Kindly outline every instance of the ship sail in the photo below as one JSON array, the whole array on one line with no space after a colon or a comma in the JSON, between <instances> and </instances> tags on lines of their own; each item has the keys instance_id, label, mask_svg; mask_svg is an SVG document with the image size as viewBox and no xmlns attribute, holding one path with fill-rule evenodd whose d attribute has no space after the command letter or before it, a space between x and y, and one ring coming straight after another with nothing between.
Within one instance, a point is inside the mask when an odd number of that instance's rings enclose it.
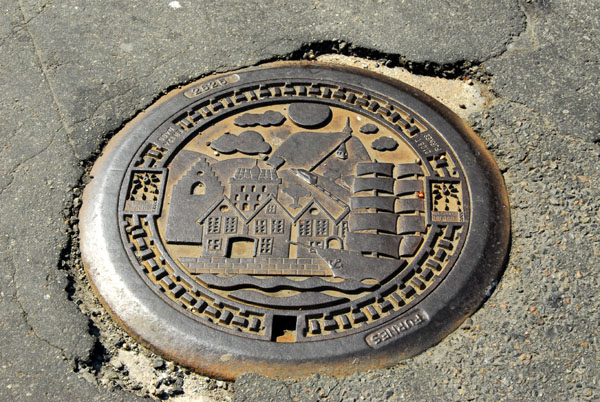
<instances>
[{"instance_id":1,"label":"ship sail","mask_svg":"<svg viewBox=\"0 0 600 402\"><path fill-rule=\"evenodd\" d=\"M414 193L419 191L423 191L423 182L420 180L403 180L395 182L394 191L394 195L404 195Z\"/></svg>"},{"instance_id":2,"label":"ship sail","mask_svg":"<svg viewBox=\"0 0 600 402\"><path fill-rule=\"evenodd\" d=\"M367 196L361 197L351 197L350 204L352 210L363 209L376 209L381 211L390 212L394 212L396 197Z\"/></svg>"},{"instance_id":3,"label":"ship sail","mask_svg":"<svg viewBox=\"0 0 600 402\"><path fill-rule=\"evenodd\" d=\"M372 163L366 162L356 164L356 176L362 176L368 174L376 174L383 175L387 177L392 177L392 174L394 165L390 163L380 163L376 162Z\"/></svg>"},{"instance_id":4,"label":"ship sail","mask_svg":"<svg viewBox=\"0 0 600 402\"><path fill-rule=\"evenodd\" d=\"M364 230L376 230L396 234L398 216L397 214L387 213L358 213L349 215L349 226L350 232L354 232Z\"/></svg>"},{"instance_id":5,"label":"ship sail","mask_svg":"<svg viewBox=\"0 0 600 402\"><path fill-rule=\"evenodd\" d=\"M395 258L399 258L399 247L403 236L397 235L385 235L366 233L355 233L349 232L346 236L346 243L349 249L354 250L367 250L379 254Z\"/></svg>"},{"instance_id":6,"label":"ship sail","mask_svg":"<svg viewBox=\"0 0 600 402\"><path fill-rule=\"evenodd\" d=\"M394 179L390 177L357 177L354 179L353 192L356 193L362 191L381 191L393 194L394 186Z\"/></svg>"}]
</instances>

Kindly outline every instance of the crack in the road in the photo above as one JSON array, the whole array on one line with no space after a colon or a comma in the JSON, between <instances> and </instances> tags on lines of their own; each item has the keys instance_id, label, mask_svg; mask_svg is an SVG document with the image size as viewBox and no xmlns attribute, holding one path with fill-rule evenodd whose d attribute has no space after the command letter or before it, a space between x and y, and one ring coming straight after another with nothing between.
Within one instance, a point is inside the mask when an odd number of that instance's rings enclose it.
<instances>
[{"instance_id":1,"label":"crack in the road","mask_svg":"<svg viewBox=\"0 0 600 402\"><path fill-rule=\"evenodd\" d=\"M26 25L41 15L46 8L52 4L53 3L48 2L43 4L39 7L39 8L38 12L34 15L28 19L23 21L23 24ZM24 14L22 5L21 1L19 1L21 10L21 14L22 13L24 18L25 18L25 14Z\"/></svg>"},{"instance_id":2,"label":"crack in the road","mask_svg":"<svg viewBox=\"0 0 600 402\"><path fill-rule=\"evenodd\" d=\"M11 269L10 276L11 280L14 291L14 295L13 299L16 304L21 312L22 317L24 322L28 329L27 333L35 336L38 340L47 345L59 351L62 355L64 357L68 356L68 353L63 349L57 345L54 344L47 339L38 334L34 327L30 322L28 313L20 299L20 295L16 279L16 265L14 264L14 260L10 255L6 255L6 257L9 261L7 265L9 265Z\"/></svg>"},{"instance_id":3,"label":"crack in the road","mask_svg":"<svg viewBox=\"0 0 600 402\"><path fill-rule=\"evenodd\" d=\"M23 5L22 0L18 1L20 11L24 22L24 28L30 37L33 48L38 60L43 77L50 91L56 110L58 114L58 118L64 129L69 143L72 149L73 154L77 160L79 159L75 150L75 146L68 134L72 131L66 123L64 119L64 115L59 104L57 95L50 81L47 69L43 60L41 52L37 44L34 36L29 28L28 23L34 18L40 15L49 3L41 8L40 13L26 21L26 17Z\"/></svg>"},{"instance_id":4,"label":"crack in the road","mask_svg":"<svg viewBox=\"0 0 600 402\"><path fill-rule=\"evenodd\" d=\"M412 61L400 54L394 53L388 53L360 46L341 40L326 40L303 44L295 50L285 55L277 55L258 62L254 65L259 65L271 62L283 60L313 60L322 55L329 54L337 54L347 56L352 56L380 62L387 67L402 67L412 74L451 79L466 76L471 76L474 68L479 67L483 61L473 60L459 60L452 63L445 63L441 64L433 61L418 62Z\"/></svg>"},{"instance_id":5,"label":"crack in the road","mask_svg":"<svg viewBox=\"0 0 600 402\"><path fill-rule=\"evenodd\" d=\"M43 145L41 149L35 152L31 155L16 163L12 166L7 174L10 175L10 179L8 181L0 190L0 196L7 190L8 190L14 181L14 176L19 168L31 160L32 160L44 152L49 149L49 147L53 144L57 134L60 130L60 128L56 130L51 134L50 140L47 144Z\"/></svg>"},{"instance_id":6,"label":"crack in the road","mask_svg":"<svg viewBox=\"0 0 600 402\"><path fill-rule=\"evenodd\" d=\"M28 24L33 20L39 16L51 3L47 3L40 6L39 12L29 19L25 20L25 16L22 5L23 4L19 3L19 8L22 15L23 19L20 26L13 26L13 30L6 36L0 40L0 47L4 46L4 44L8 42L14 36L22 31L26 30Z\"/></svg>"}]
</instances>

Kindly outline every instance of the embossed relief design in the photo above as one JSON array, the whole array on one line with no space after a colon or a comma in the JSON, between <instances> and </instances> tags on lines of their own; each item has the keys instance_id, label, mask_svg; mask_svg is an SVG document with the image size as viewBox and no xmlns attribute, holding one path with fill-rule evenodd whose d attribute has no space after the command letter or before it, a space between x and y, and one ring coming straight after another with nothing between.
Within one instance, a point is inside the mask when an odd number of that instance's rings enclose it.
<instances>
[{"instance_id":1,"label":"embossed relief design","mask_svg":"<svg viewBox=\"0 0 600 402\"><path fill-rule=\"evenodd\" d=\"M332 277L358 283L365 280L383 281L406 263L401 257L411 255L414 243L408 234L425 233L424 199L405 197L423 190L422 169L415 154L405 146L400 150L398 141L384 127L385 136L372 136L372 131L380 129L376 124L365 122L365 117L349 115L347 111L320 104L296 103L260 113L253 111L219 123L190 143L175 164L181 164L182 175L173 176L167 190L171 195L165 228L167 244L180 245L179 262L192 274L224 275L215 277L201 276L202 281L222 287L241 287L244 279L235 275L250 275ZM330 281L327 286L347 291L348 283ZM237 298L249 299L254 291L234 292ZM411 162L401 166L387 160ZM336 299L323 293L321 299Z\"/></svg>"},{"instance_id":2,"label":"embossed relief design","mask_svg":"<svg viewBox=\"0 0 600 402\"><path fill-rule=\"evenodd\" d=\"M307 96L307 87L288 86L256 89L202 105L173 121L174 125L156 137L162 145L149 144L135 166L149 167L133 169L124 209L131 246L145 275L167 296L189 312L221 328L286 342L338 335L399 314L436 284L454 260L464 239L464 197L459 169L438 139L423 124L397 106L374 101L365 95L349 92L334 97L330 88L310 88L314 96L337 100L328 102L291 101L253 107L241 113L228 115L190 136L197 122L242 102L281 94ZM165 161L167 148L188 135L185 145ZM346 102L364 109L361 113L348 109ZM163 202L158 215L156 202L156 196ZM283 326L285 331L275 334L275 328Z\"/></svg>"},{"instance_id":3,"label":"embossed relief design","mask_svg":"<svg viewBox=\"0 0 600 402\"><path fill-rule=\"evenodd\" d=\"M162 196L161 191L163 183L163 171L143 170L135 170L132 173L128 195L125 206L125 211L157 213L160 199Z\"/></svg>"}]
</instances>

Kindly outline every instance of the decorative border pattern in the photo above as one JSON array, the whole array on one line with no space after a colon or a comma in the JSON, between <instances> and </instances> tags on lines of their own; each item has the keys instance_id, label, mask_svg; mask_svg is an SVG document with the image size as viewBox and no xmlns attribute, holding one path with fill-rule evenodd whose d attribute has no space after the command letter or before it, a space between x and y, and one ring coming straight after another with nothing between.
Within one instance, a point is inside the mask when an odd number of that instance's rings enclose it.
<instances>
[{"instance_id":1,"label":"decorative border pattern","mask_svg":"<svg viewBox=\"0 0 600 402\"><path fill-rule=\"evenodd\" d=\"M368 94L348 85L330 82L308 83L304 80L274 81L228 88L219 93L198 101L177 115L149 137L134 159L122 185L120 208L122 238L132 262L140 274L153 289L180 311L206 324L230 333L270 340L273 318L277 311L245 305L213 293L191 277L167 254L158 233L156 219L161 207L159 202L153 211L132 211L125 208L125 197L128 193L132 176L141 167L163 172L159 200L163 198L167 171L166 164L184 141L196 135L204 125L231 112L242 108L252 102L259 106L272 102L319 101L367 115L384 123L406 141L422 159L423 168L429 175L416 178L424 181L427 218L427 230L422 235L424 240L414 258L399 274L369 296L338 306L322 309L318 312L281 312L283 315L297 315L297 342L325 339L363 331L399 316L428 295L443 279L455 263L464 243L468 229L469 201L464 176L452 152L442 138L426 121L396 102L378 94ZM460 221L445 221L432 218L430 183L443 181L462 184L461 201L464 207Z\"/></svg>"}]
</instances>

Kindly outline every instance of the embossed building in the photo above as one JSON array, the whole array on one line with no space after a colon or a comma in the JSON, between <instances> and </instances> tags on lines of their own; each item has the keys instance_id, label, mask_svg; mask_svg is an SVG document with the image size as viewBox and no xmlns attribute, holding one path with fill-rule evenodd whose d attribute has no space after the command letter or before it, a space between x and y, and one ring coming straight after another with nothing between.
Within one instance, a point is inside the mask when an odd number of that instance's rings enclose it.
<instances>
[{"instance_id":1,"label":"embossed building","mask_svg":"<svg viewBox=\"0 0 600 402\"><path fill-rule=\"evenodd\" d=\"M196 222L206 209L220 198L223 194L224 188L206 158L200 157L175 184L173 188L166 229L166 238L169 243L202 244L202 229Z\"/></svg>"},{"instance_id":2,"label":"embossed building","mask_svg":"<svg viewBox=\"0 0 600 402\"><path fill-rule=\"evenodd\" d=\"M197 222L203 226L202 256L225 256L235 258L274 257L289 258L289 253L292 218L285 209L271 194L250 216L246 217L227 196L223 196L221 200L212 206Z\"/></svg>"},{"instance_id":3,"label":"embossed building","mask_svg":"<svg viewBox=\"0 0 600 402\"><path fill-rule=\"evenodd\" d=\"M252 168L238 168L235 173L234 177L230 178L230 196L233 203L240 211L255 211L266 199L270 195L276 198L279 184L282 182L275 169L260 169L257 162Z\"/></svg>"}]
</instances>

